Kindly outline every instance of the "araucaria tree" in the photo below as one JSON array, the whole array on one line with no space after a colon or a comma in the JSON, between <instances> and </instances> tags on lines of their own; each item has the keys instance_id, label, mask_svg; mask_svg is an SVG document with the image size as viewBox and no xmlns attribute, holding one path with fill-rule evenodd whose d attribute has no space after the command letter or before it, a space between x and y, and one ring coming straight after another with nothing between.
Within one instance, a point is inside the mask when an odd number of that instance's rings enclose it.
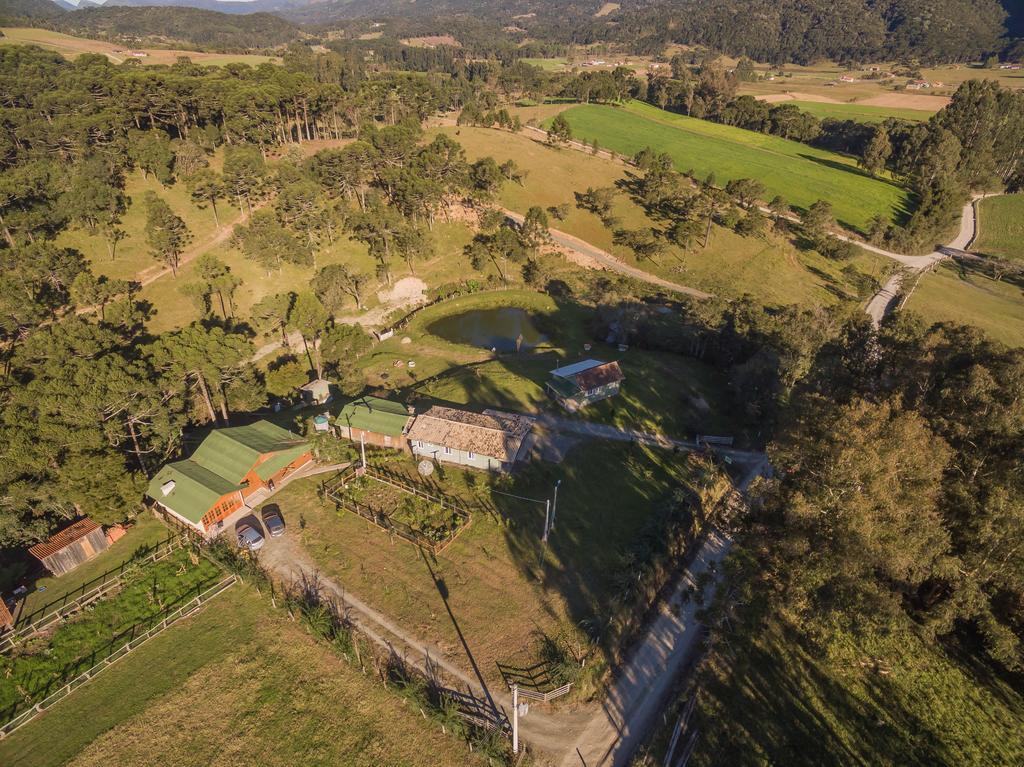
<instances>
[{"instance_id":1,"label":"araucaria tree","mask_svg":"<svg viewBox=\"0 0 1024 767\"><path fill-rule=\"evenodd\" d=\"M170 268L174 276L176 276L180 257L185 247L191 239L191 235L183 220L175 214L167 203L153 192L148 192L145 198L146 210L146 224L145 229L148 243L154 256Z\"/></svg>"}]
</instances>

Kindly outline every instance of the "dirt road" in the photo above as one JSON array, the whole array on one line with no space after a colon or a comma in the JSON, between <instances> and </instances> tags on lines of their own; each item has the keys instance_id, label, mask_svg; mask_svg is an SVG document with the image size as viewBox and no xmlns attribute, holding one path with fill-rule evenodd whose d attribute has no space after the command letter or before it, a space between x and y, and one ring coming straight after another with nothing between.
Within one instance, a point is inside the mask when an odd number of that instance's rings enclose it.
<instances>
[{"instance_id":1,"label":"dirt road","mask_svg":"<svg viewBox=\"0 0 1024 767\"><path fill-rule=\"evenodd\" d=\"M549 228L549 233L552 239L561 246L577 252L590 261L597 262L601 267L668 290L693 296L702 299L709 298L713 295L695 288L671 282L626 264L608 252L574 236L556 229ZM507 209L502 209L503 214L519 224L525 219L523 215Z\"/></svg>"}]
</instances>

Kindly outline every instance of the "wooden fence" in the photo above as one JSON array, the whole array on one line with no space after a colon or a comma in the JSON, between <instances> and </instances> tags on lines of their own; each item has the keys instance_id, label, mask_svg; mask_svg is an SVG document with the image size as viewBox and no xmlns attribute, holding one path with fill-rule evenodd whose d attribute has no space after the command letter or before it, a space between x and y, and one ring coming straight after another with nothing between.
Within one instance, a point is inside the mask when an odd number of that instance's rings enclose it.
<instances>
[{"instance_id":1,"label":"wooden fence","mask_svg":"<svg viewBox=\"0 0 1024 767\"><path fill-rule=\"evenodd\" d=\"M376 467L366 467L363 474L370 479L383 483L404 492L437 504L451 512L458 524L444 539L437 541L399 520L394 520L388 515L356 500L345 493L345 486L359 476L359 470L353 465L321 484L320 492L323 499L333 501L337 508L352 512L382 529L429 551L435 555L443 551L471 522L471 514L462 503L448 496L439 496L428 492L402 476Z\"/></svg>"},{"instance_id":2,"label":"wooden fence","mask_svg":"<svg viewBox=\"0 0 1024 767\"><path fill-rule=\"evenodd\" d=\"M142 566L160 561L185 544L188 540L183 536L177 535L159 543L147 554L127 560L118 567L110 570L60 598L41 607L26 616L20 613L16 620L14 629L0 637L0 654L7 653L27 638L44 630L55 623L68 618L104 596L121 585L127 567L137 565Z\"/></svg>"},{"instance_id":3,"label":"wooden fence","mask_svg":"<svg viewBox=\"0 0 1024 767\"><path fill-rule=\"evenodd\" d=\"M218 595L238 581L235 575L229 575L219 582L173 610L141 634L134 636L134 626L132 630L134 638L116 649L90 668L66 683L59 689L25 711L15 716L0 727L0 740L9 735L104 670L180 620L191 615L203 607L207 601Z\"/></svg>"}]
</instances>

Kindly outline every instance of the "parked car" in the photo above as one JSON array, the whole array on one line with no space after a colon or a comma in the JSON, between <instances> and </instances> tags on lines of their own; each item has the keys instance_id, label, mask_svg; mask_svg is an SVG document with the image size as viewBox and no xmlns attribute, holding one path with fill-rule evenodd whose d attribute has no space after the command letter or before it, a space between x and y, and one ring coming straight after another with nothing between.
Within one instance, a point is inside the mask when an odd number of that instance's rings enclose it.
<instances>
[{"instance_id":1,"label":"parked car","mask_svg":"<svg viewBox=\"0 0 1024 767\"><path fill-rule=\"evenodd\" d=\"M269 505L262 510L262 520L265 528L271 537L278 537L284 534L285 530L285 525L279 509L276 505Z\"/></svg>"},{"instance_id":2,"label":"parked car","mask_svg":"<svg viewBox=\"0 0 1024 767\"><path fill-rule=\"evenodd\" d=\"M246 523L242 523L236 529L238 543L239 547L247 549L250 551L257 551L263 547L265 540L261 532L254 527Z\"/></svg>"}]
</instances>

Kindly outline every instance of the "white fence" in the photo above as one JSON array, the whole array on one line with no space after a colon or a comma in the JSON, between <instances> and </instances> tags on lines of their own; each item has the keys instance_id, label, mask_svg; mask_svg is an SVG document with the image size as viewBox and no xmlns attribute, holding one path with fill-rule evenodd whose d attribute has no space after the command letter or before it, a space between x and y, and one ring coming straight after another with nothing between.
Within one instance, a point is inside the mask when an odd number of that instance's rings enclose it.
<instances>
[{"instance_id":1,"label":"white fence","mask_svg":"<svg viewBox=\"0 0 1024 767\"><path fill-rule=\"evenodd\" d=\"M112 653L89 669L68 682L55 692L0 727L0 740L9 735L79 687L89 681L99 673L178 621L200 610L207 601L223 592L237 581L236 575L229 576L174 610L145 632Z\"/></svg>"}]
</instances>

